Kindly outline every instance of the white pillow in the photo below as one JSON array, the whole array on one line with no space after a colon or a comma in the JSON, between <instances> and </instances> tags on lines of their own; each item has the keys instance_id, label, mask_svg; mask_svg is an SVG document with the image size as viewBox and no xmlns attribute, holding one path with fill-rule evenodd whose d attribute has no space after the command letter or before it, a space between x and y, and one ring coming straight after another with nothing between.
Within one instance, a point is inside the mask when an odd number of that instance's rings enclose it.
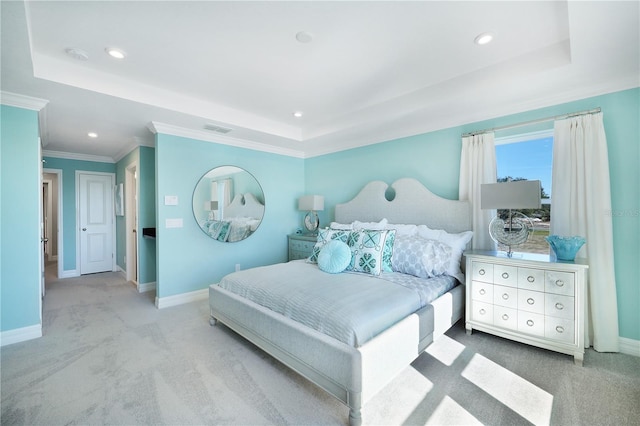
<instances>
[{"instance_id":1,"label":"white pillow","mask_svg":"<svg viewBox=\"0 0 640 426\"><path fill-rule=\"evenodd\" d=\"M417 225L413 224L387 224L386 229L396 229L396 237L404 237L413 236L417 234Z\"/></svg>"},{"instance_id":2,"label":"white pillow","mask_svg":"<svg viewBox=\"0 0 640 426\"><path fill-rule=\"evenodd\" d=\"M352 224L352 230L385 230L387 226L388 222L386 218L384 218L378 222L366 222L354 221Z\"/></svg>"},{"instance_id":3,"label":"white pillow","mask_svg":"<svg viewBox=\"0 0 640 426\"><path fill-rule=\"evenodd\" d=\"M353 229L353 225L351 224L343 224L335 222L331 222L330 225L330 229L339 230L351 230Z\"/></svg>"},{"instance_id":4,"label":"white pillow","mask_svg":"<svg viewBox=\"0 0 640 426\"><path fill-rule=\"evenodd\" d=\"M392 268L394 271L412 275L423 278L435 277L447 273L451 257L452 249L447 245L441 242L433 240L427 240L416 235L396 238L392 258Z\"/></svg>"},{"instance_id":5,"label":"white pillow","mask_svg":"<svg viewBox=\"0 0 640 426\"><path fill-rule=\"evenodd\" d=\"M447 274L456 278L463 283L464 281L464 276L461 271L460 265L462 254L466 247L473 237L473 231L465 231L460 233L454 234L449 233L443 230L434 230L429 228L425 225L418 225L418 235L423 238L439 241L451 247L452 251L452 256L451 261L447 270Z\"/></svg>"}]
</instances>

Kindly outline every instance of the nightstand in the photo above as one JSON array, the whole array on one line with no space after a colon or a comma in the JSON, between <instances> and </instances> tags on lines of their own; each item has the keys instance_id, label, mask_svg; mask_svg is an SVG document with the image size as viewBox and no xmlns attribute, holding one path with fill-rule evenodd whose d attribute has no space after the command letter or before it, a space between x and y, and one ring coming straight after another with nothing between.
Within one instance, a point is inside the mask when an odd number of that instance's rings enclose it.
<instances>
[{"instance_id":1,"label":"nightstand","mask_svg":"<svg viewBox=\"0 0 640 426\"><path fill-rule=\"evenodd\" d=\"M466 251L466 328L468 335L475 329L519 342L575 356L574 363L582 365L584 354L584 316L588 265L581 258L573 262L557 261L546 255L516 253L512 258L503 253L483 251Z\"/></svg>"},{"instance_id":2,"label":"nightstand","mask_svg":"<svg viewBox=\"0 0 640 426\"><path fill-rule=\"evenodd\" d=\"M288 237L288 257L289 261L294 260L308 258L311 254L314 247L317 241L317 236L308 234L289 234Z\"/></svg>"}]
</instances>

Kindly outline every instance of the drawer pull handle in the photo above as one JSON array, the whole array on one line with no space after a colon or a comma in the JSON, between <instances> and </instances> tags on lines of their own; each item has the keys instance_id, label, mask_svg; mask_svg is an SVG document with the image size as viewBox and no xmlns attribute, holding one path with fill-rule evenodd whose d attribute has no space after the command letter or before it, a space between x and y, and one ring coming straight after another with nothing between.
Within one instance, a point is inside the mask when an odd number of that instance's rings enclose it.
<instances>
[{"instance_id":1,"label":"drawer pull handle","mask_svg":"<svg viewBox=\"0 0 640 426\"><path fill-rule=\"evenodd\" d=\"M483 269L481 269L478 271L479 275L485 275L485 270Z\"/></svg>"},{"instance_id":2,"label":"drawer pull handle","mask_svg":"<svg viewBox=\"0 0 640 426\"><path fill-rule=\"evenodd\" d=\"M558 326L557 325L556 330L558 333L562 333L564 332L564 328L562 326Z\"/></svg>"},{"instance_id":3,"label":"drawer pull handle","mask_svg":"<svg viewBox=\"0 0 640 426\"><path fill-rule=\"evenodd\" d=\"M486 313L485 309L480 309L479 313L482 315L484 315Z\"/></svg>"},{"instance_id":4,"label":"drawer pull handle","mask_svg":"<svg viewBox=\"0 0 640 426\"><path fill-rule=\"evenodd\" d=\"M507 319L508 321L509 317L507 314L503 314L502 317L502 319L506 321Z\"/></svg>"},{"instance_id":5,"label":"drawer pull handle","mask_svg":"<svg viewBox=\"0 0 640 426\"><path fill-rule=\"evenodd\" d=\"M508 279L509 278L509 274L507 272L503 272L502 274L502 278L504 279Z\"/></svg>"},{"instance_id":6,"label":"drawer pull handle","mask_svg":"<svg viewBox=\"0 0 640 426\"><path fill-rule=\"evenodd\" d=\"M528 326L532 326L534 325L534 321L530 319L528 320L526 321L528 322L526 322Z\"/></svg>"},{"instance_id":7,"label":"drawer pull handle","mask_svg":"<svg viewBox=\"0 0 640 426\"><path fill-rule=\"evenodd\" d=\"M564 308L563 304L559 302L555 304L556 309L561 310L565 309Z\"/></svg>"},{"instance_id":8,"label":"drawer pull handle","mask_svg":"<svg viewBox=\"0 0 640 426\"><path fill-rule=\"evenodd\" d=\"M556 280L555 284L560 287L564 286L564 281L560 279L559 279L557 280Z\"/></svg>"},{"instance_id":9,"label":"drawer pull handle","mask_svg":"<svg viewBox=\"0 0 640 426\"><path fill-rule=\"evenodd\" d=\"M530 275L530 276L527 277L527 281L531 283L533 283L535 281L535 277L534 277Z\"/></svg>"},{"instance_id":10,"label":"drawer pull handle","mask_svg":"<svg viewBox=\"0 0 640 426\"><path fill-rule=\"evenodd\" d=\"M509 295L506 293L505 292L502 296L503 300L507 300L509 299Z\"/></svg>"},{"instance_id":11,"label":"drawer pull handle","mask_svg":"<svg viewBox=\"0 0 640 426\"><path fill-rule=\"evenodd\" d=\"M528 297L527 302L529 305L533 305L535 302L535 300L531 298L529 298Z\"/></svg>"},{"instance_id":12,"label":"drawer pull handle","mask_svg":"<svg viewBox=\"0 0 640 426\"><path fill-rule=\"evenodd\" d=\"M484 295L486 293L485 289L480 289L479 292L480 295Z\"/></svg>"}]
</instances>

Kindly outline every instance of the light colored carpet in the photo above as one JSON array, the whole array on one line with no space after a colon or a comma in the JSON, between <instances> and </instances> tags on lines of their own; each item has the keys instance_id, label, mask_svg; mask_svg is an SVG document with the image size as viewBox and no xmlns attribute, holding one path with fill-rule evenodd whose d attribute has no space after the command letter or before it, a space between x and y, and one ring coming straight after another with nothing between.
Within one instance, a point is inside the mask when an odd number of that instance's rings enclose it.
<instances>
[{"instance_id":1,"label":"light colored carpet","mask_svg":"<svg viewBox=\"0 0 640 426\"><path fill-rule=\"evenodd\" d=\"M49 278L44 306L44 337L1 348L1 425L123 424L184 425L191 424L224 425L347 425L348 408L223 326L208 326L208 303L204 301L158 310L153 305L154 293L140 294L118 274L107 273L57 281ZM467 337L461 322L425 352L363 408L364 423L374 425L418 424L464 424L515 425L538 424L571 425L640 425L640 358L619 354L586 353L584 367L576 367L570 357L477 332Z\"/></svg>"}]
</instances>

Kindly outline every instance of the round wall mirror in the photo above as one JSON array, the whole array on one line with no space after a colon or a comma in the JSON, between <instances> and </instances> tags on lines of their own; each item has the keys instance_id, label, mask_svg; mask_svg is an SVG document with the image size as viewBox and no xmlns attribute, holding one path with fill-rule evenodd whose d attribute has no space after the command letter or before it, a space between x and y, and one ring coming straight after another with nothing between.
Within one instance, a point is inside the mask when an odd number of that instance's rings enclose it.
<instances>
[{"instance_id":1,"label":"round wall mirror","mask_svg":"<svg viewBox=\"0 0 640 426\"><path fill-rule=\"evenodd\" d=\"M202 231L214 240L222 242L235 242L243 240L253 234L260 224L264 214L264 194L260 185L253 175L241 168L233 166L220 166L209 171L198 181L193 194L193 210L195 219Z\"/></svg>"}]
</instances>

